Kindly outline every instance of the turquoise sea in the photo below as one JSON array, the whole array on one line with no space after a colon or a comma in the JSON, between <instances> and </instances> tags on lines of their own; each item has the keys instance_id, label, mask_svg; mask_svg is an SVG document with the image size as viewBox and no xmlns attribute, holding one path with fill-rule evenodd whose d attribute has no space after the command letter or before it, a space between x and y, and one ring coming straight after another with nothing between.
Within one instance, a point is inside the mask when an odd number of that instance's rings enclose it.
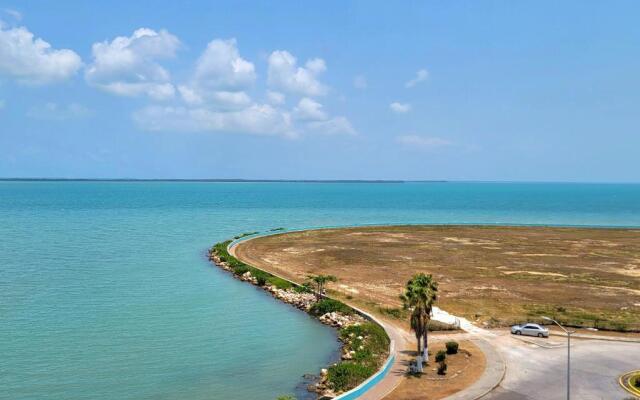
<instances>
[{"instance_id":1,"label":"turquoise sea","mask_svg":"<svg viewBox=\"0 0 640 400\"><path fill-rule=\"evenodd\" d=\"M357 224L422 223L542 224L640 227L640 185L588 184L448 183L219 183L185 182L0 182L0 399L274 399L278 394L303 393L302 374L315 373L334 358L338 345L333 331L286 305L212 267L206 259L206 249L214 243L243 232L265 230L278 227L295 228Z\"/></svg>"}]
</instances>

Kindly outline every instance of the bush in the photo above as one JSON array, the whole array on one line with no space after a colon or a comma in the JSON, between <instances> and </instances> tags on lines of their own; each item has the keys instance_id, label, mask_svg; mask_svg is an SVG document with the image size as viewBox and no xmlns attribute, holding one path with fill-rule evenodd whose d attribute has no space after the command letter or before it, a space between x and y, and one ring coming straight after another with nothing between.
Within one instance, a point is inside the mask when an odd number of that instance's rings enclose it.
<instances>
[{"instance_id":1,"label":"bush","mask_svg":"<svg viewBox=\"0 0 640 400\"><path fill-rule=\"evenodd\" d=\"M243 264L236 264L231 267L233 271L234 274L240 276L249 271L249 267L247 265Z\"/></svg>"},{"instance_id":2,"label":"bush","mask_svg":"<svg viewBox=\"0 0 640 400\"><path fill-rule=\"evenodd\" d=\"M450 342L446 342L446 353L451 355L452 354L457 354L458 352L459 345L457 342L453 341L448 341Z\"/></svg>"},{"instance_id":3,"label":"bush","mask_svg":"<svg viewBox=\"0 0 640 400\"><path fill-rule=\"evenodd\" d=\"M254 268L250 270L252 274L256 279L259 286L264 286L268 281L268 280L271 276L271 275L263 271Z\"/></svg>"},{"instance_id":4,"label":"bush","mask_svg":"<svg viewBox=\"0 0 640 400\"><path fill-rule=\"evenodd\" d=\"M435 357L435 361L438 362L442 362L446 359L446 355L447 353L443 350L439 350Z\"/></svg>"},{"instance_id":5,"label":"bush","mask_svg":"<svg viewBox=\"0 0 640 400\"><path fill-rule=\"evenodd\" d=\"M346 391L355 387L365 380L375 372L375 367L367 366L352 362L343 362L333 366L328 369L328 381L335 391Z\"/></svg>"},{"instance_id":6,"label":"bush","mask_svg":"<svg viewBox=\"0 0 640 400\"><path fill-rule=\"evenodd\" d=\"M314 303L309 312L314 315L319 316L323 315L330 312L339 312L343 314L352 314L352 309L345 304L339 301L332 299L324 299Z\"/></svg>"},{"instance_id":7,"label":"bush","mask_svg":"<svg viewBox=\"0 0 640 400\"><path fill-rule=\"evenodd\" d=\"M289 395L283 395L285 396L280 396L275 400L295 400L297 399L293 396Z\"/></svg>"},{"instance_id":8,"label":"bush","mask_svg":"<svg viewBox=\"0 0 640 400\"><path fill-rule=\"evenodd\" d=\"M447 365L445 361L443 360L439 362L437 369L437 373L440 375L445 375L447 370Z\"/></svg>"},{"instance_id":9,"label":"bush","mask_svg":"<svg viewBox=\"0 0 640 400\"><path fill-rule=\"evenodd\" d=\"M313 293L313 289L311 283L307 282L303 283L303 284L296 286L293 288L296 293Z\"/></svg>"}]
</instances>

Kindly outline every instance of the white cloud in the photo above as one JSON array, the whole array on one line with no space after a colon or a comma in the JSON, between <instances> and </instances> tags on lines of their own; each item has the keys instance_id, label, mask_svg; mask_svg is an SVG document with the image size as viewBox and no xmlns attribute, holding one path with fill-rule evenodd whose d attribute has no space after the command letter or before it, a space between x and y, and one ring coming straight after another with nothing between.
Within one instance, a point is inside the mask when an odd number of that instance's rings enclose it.
<instances>
[{"instance_id":1,"label":"white cloud","mask_svg":"<svg viewBox=\"0 0 640 400\"><path fill-rule=\"evenodd\" d=\"M327 119L327 114L323 109L323 105L309 98L306 97L301 99L296 107L294 107L292 114L295 119L306 121L318 121Z\"/></svg>"},{"instance_id":2,"label":"white cloud","mask_svg":"<svg viewBox=\"0 0 640 400\"><path fill-rule=\"evenodd\" d=\"M287 92L294 93L306 96L319 96L327 93L327 87L318 81L318 76L326 70L326 65L324 60L318 58L307 61L304 67L298 67L296 58L287 51L275 51L269 56L268 63L268 85Z\"/></svg>"},{"instance_id":3,"label":"white cloud","mask_svg":"<svg viewBox=\"0 0 640 400\"><path fill-rule=\"evenodd\" d=\"M49 102L44 104L35 106L28 110L27 115L30 118L36 119L60 121L79 118L83 118L91 115L92 113L89 109L82 105L77 103L63 104L63 105L53 102Z\"/></svg>"},{"instance_id":4,"label":"white cloud","mask_svg":"<svg viewBox=\"0 0 640 400\"><path fill-rule=\"evenodd\" d=\"M35 38L33 34L24 27L6 29L0 22L0 73L14 78L23 83L34 84L42 84L65 80L74 75L82 65L81 57L71 50L65 49L56 50L52 48L50 44L40 38Z\"/></svg>"},{"instance_id":5,"label":"white cloud","mask_svg":"<svg viewBox=\"0 0 640 400\"><path fill-rule=\"evenodd\" d=\"M235 111L218 111L203 107L194 108L150 106L138 111L134 115L134 119L141 128L152 131L197 132L235 132L265 135L280 135L292 137L295 133L292 128L289 115L281 112L271 106L254 104L246 108Z\"/></svg>"},{"instance_id":6,"label":"white cloud","mask_svg":"<svg viewBox=\"0 0 640 400\"><path fill-rule=\"evenodd\" d=\"M174 57L180 45L178 38L165 30L156 31L145 28L139 28L129 37L120 36L110 41L94 43L92 47L93 63L86 68L85 77L89 84L111 93L124 96L135 96L146 95L156 100L165 100L173 97L176 89L170 82L170 75L168 71L158 64L156 60Z\"/></svg>"},{"instance_id":7,"label":"white cloud","mask_svg":"<svg viewBox=\"0 0 640 400\"><path fill-rule=\"evenodd\" d=\"M273 91L267 91L267 98L269 102L270 103L276 105L281 105L285 103L286 98L284 94L279 92Z\"/></svg>"},{"instance_id":8,"label":"white cloud","mask_svg":"<svg viewBox=\"0 0 640 400\"><path fill-rule=\"evenodd\" d=\"M406 82L405 85L406 88L411 88L415 86L419 83L426 80L428 77L428 71L425 69L421 69L417 71L416 76L416 77Z\"/></svg>"},{"instance_id":9,"label":"white cloud","mask_svg":"<svg viewBox=\"0 0 640 400\"><path fill-rule=\"evenodd\" d=\"M189 86L185 85L179 85L178 90L182 98L187 104L196 105L202 104L204 100L200 94L196 90Z\"/></svg>"},{"instance_id":10,"label":"white cloud","mask_svg":"<svg viewBox=\"0 0 640 400\"><path fill-rule=\"evenodd\" d=\"M251 98L244 92L235 92L220 91L212 93L213 102L220 107L232 109L245 108L251 105Z\"/></svg>"},{"instance_id":11,"label":"white cloud","mask_svg":"<svg viewBox=\"0 0 640 400\"><path fill-rule=\"evenodd\" d=\"M187 84L178 86L178 90L183 100L189 105L201 105L207 103L226 109L236 109L249 106L252 100L242 89L254 83L256 77L254 65L240 57L235 39L224 40L216 39L209 42L206 49L198 59L193 76Z\"/></svg>"},{"instance_id":12,"label":"white cloud","mask_svg":"<svg viewBox=\"0 0 640 400\"><path fill-rule=\"evenodd\" d=\"M12 18L17 21L21 21L23 17L22 13L14 9L6 8L3 11Z\"/></svg>"},{"instance_id":13,"label":"white cloud","mask_svg":"<svg viewBox=\"0 0 640 400\"><path fill-rule=\"evenodd\" d=\"M237 47L237 43L235 39L223 40L217 39L210 42L205 50L198 60L195 69L194 79L199 87L210 89L227 90L236 90L245 88L250 85L255 81L256 77L255 69L253 64L240 57Z\"/></svg>"},{"instance_id":14,"label":"white cloud","mask_svg":"<svg viewBox=\"0 0 640 400\"><path fill-rule=\"evenodd\" d=\"M307 128L313 132L322 134L335 135L343 134L344 135L357 135L357 131L353 127L346 117L336 117L323 121L313 121L307 124Z\"/></svg>"},{"instance_id":15,"label":"white cloud","mask_svg":"<svg viewBox=\"0 0 640 400\"><path fill-rule=\"evenodd\" d=\"M408 103L404 103L394 102L389 106L392 111L396 113L406 113L410 111L412 106Z\"/></svg>"},{"instance_id":16,"label":"white cloud","mask_svg":"<svg viewBox=\"0 0 640 400\"><path fill-rule=\"evenodd\" d=\"M444 139L436 137L423 136L417 135L403 135L396 138L397 142L408 147L426 149L431 149L441 147L449 146L453 144L451 141Z\"/></svg>"}]
</instances>

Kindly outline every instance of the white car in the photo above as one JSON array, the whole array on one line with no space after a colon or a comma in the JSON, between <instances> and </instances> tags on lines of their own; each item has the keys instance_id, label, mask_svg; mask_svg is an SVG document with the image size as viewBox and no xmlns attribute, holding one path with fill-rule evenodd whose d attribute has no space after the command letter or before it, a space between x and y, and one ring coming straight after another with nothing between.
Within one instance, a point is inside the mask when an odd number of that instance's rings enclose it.
<instances>
[{"instance_id":1,"label":"white car","mask_svg":"<svg viewBox=\"0 0 640 400\"><path fill-rule=\"evenodd\" d=\"M549 338L549 330L537 324L528 323L521 325L515 325L511 327L511 334L541 337Z\"/></svg>"}]
</instances>

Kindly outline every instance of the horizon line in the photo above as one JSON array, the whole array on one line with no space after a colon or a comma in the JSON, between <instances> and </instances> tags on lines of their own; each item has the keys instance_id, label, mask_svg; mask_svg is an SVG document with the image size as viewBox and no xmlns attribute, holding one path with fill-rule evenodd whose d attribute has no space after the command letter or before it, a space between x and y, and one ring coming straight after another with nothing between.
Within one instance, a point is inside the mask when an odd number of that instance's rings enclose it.
<instances>
[{"instance_id":1,"label":"horizon line","mask_svg":"<svg viewBox=\"0 0 640 400\"><path fill-rule=\"evenodd\" d=\"M393 183L397 184L406 183L517 183L540 184L626 184L635 185L640 184L640 181L555 181L533 180L467 180L427 179L423 180L419 179L261 179L239 178L73 178L51 177L0 177L0 182L116 182L183 182L238 183Z\"/></svg>"}]
</instances>

